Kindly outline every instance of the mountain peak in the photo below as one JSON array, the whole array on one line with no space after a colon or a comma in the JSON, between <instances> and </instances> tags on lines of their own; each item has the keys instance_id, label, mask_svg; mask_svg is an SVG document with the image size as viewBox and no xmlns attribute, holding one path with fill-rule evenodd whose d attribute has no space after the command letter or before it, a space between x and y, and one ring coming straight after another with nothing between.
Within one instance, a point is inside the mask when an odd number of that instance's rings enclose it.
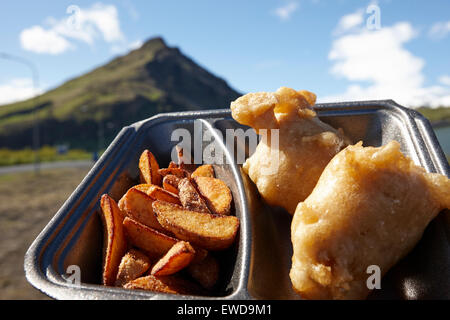
<instances>
[{"instance_id":1,"label":"mountain peak","mask_svg":"<svg viewBox=\"0 0 450 320\"><path fill-rule=\"evenodd\" d=\"M162 112L225 108L229 107L230 102L237 98L240 94L231 88L225 81L206 70L175 47L169 47L162 37L154 37L145 42L140 49L134 50L123 56L119 56L108 63L72 80L38 97L39 104L33 99L5 106L0 109L0 147L16 148L31 145L30 139L32 130L34 111L38 112L40 121L40 142L47 145L67 144L74 148L93 150L98 147L97 136L101 126L106 141L111 141L120 128Z\"/></svg>"},{"instance_id":2,"label":"mountain peak","mask_svg":"<svg viewBox=\"0 0 450 320\"><path fill-rule=\"evenodd\" d=\"M165 41L162 37L158 36L157 37L151 38L144 43L141 48L147 48L155 50L155 49L159 49L168 48L168 47Z\"/></svg>"}]
</instances>

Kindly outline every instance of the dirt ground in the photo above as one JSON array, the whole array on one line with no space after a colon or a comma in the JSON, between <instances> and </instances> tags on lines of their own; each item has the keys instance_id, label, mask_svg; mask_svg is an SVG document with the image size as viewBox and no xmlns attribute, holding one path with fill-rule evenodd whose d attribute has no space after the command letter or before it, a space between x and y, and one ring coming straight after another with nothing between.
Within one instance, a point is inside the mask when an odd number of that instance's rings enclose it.
<instances>
[{"instance_id":1,"label":"dirt ground","mask_svg":"<svg viewBox=\"0 0 450 320\"><path fill-rule=\"evenodd\" d=\"M48 169L37 175L32 172L0 175L0 299L47 299L49 298L32 287L25 279L23 268L24 255L29 246L88 172L89 168L64 168L62 169Z\"/></svg>"}]
</instances>

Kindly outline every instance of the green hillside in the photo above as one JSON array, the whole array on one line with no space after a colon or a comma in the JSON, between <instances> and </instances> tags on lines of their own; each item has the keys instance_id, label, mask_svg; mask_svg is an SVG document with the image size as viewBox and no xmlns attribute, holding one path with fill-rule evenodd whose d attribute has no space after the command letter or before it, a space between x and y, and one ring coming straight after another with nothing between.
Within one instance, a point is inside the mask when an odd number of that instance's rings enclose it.
<instances>
[{"instance_id":1,"label":"green hillside","mask_svg":"<svg viewBox=\"0 0 450 320\"><path fill-rule=\"evenodd\" d=\"M154 38L145 43L141 48L121 57L115 59L109 63L73 80L67 82L61 86L44 94L37 98L0 107L0 148L20 149L32 145L33 118L36 114L39 120L40 145L69 144L71 148L79 148L87 150L97 150L100 134L106 145L123 126L144 119L161 112L206 109L227 108L230 102L238 97L239 93L228 86L226 82L210 73L181 53L179 49L168 47L162 38Z\"/></svg>"},{"instance_id":2,"label":"green hillside","mask_svg":"<svg viewBox=\"0 0 450 320\"><path fill-rule=\"evenodd\" d=\"M434 108L424 107L423 107L416 109L431 121L433 125L438 126L450 126L450 107L442 107Z\"/></svg>"}]
</instances>

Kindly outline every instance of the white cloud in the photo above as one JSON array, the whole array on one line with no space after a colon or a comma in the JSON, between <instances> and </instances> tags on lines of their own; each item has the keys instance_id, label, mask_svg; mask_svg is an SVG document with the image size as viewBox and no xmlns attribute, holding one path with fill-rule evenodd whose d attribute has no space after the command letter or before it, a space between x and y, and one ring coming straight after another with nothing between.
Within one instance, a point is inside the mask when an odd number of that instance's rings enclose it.
<instances>
[{"instance_id":1,"label":"white cloud","mask_svg":"<svg viewBox=\"0 0 450 320\"><path fill-rule=\"evenodd\" d=\"M98 29L106 42L122 41L124 37L121 30L119 21L118 12L115 6L111 5L104 5L100 3L93 5L92 9L82 10L81 9L79 18L80 20L80 30L87 30Z\"/></svg>"},{"instance_id":2,"label":"white cloud","mask_svg":"<svg viewBox=\"0 0 450 320\"><path fill-rule=\"evenodd\" d=\"M416 37L417 33L409 22L400 22L390 26L384 27L378 30L368 30L362 26L358 28L352 27L343 34L333 40L332 47L328 58L333 62L331 73L337 77L345 79L351 82L345 92L322 98L320 102L335 101L367 100L374 99L392 99L403 105L413 107L424 105L436 106L445 104L450 105L450 88L439 85L424 87L425 78L422 71L425 65L424 59L415 56L403 46Z\"/></svg>"},{"instance_id":3,"label":"white cloud","mask_svg":"<svg viewBox=\"0 0 450 320\"><path fill-rule=\"evenodd\" d=\"M16 78L18 79L13 79L7 83L0 83L0 105L8 104L11 103L27 99L32 97L36 94L42 92L40 91L35 92L31 78Z\"/></svg>"},{"instance_id":4,"label":"white cloud","mask_svg":"<svg viewBox=\"0 0 450 320\"><path fill-rule=\"evenodd\" d=\"M118 14L116 7L112 5L105 5L101 3L97 3L89 8L83 9L76 6L70 6L67 11L68 16L59 20L52 17L46 19L47 28L45 29L41 26L36 26L23 30L20 36L21 45L24 49L38 53L59 54L64 52L73 47L71 40L78 40L92 45L99 38L108 43L123 42L125 38L121 30Z\"/></svg>"},{"instance_id":5,"label":"white cloud","mask_svg":"<svg viewBox=\"0 0 450 320\"><path fill-rule=\"evenodd\" d=\"M450 32L450 21L446 21L448 22L438 22L433 25L430 29L429 32L429 36L435 39L441 39L446 37Z\"/></svg>"},{"instance_id":6,"label":"white cloud","mask_svg":"<svg viewBox=\"0 0 450 320\"><path fill-rule=\"evenodd\" d=\"M71 47L70 43L63 37L53 30L46 30L39 26L35 26L30 28L23 31L20 35L20 39L23 49L31 51L38 53L46 53L56 55L64 52Z\"/></svg>"},{"instance_id":7,"label":"white cloud","mask_svg":"<svg viewBox=\"0 0 450 320\"><path fill-rule=\"evenodd\" d=\"M397 82L399 79L402 83L411 81L415 84L421 81L419 74L423 64L422 60L413 56L401 46L410 40L414 37L414 31L412 27L409 23L399 23L391 27L387 27L377 31L373 31L363 30L356 34L348 35L341 37L334 41L332 48L329 54L329 59L334 60L335 63L332 69L332 73L348 78L349 80L366 81L372 80L377 83L388 81ZM390 79L386 75L388 74L395 77Z\"/></svg>"},{"instance_id":8,"label":"white cloud","mask_svg":"<svg viewBox=\"0 0 450 320\"><path fill-rule=\"evenodd\" d=\"M351 30L356 28L357 27L361 26L364 20L364 14L363 10L360 9L353 13L344 16L339 20L338 25L334 31L334 34L340 34Z\"/></svg>"},{"instance_id":9,"label":"white cloud","mask_svg":"<svg viewBox=\"0 0 450 320\"><path fill-rule=\"evenodd\" d=\"M297 10L299 6L297 2L292 1L281 7L276 8L273 12L276 16L278 16L281 20L285 21L290 19L291 15Z\"/></svg>"}]
</instances>

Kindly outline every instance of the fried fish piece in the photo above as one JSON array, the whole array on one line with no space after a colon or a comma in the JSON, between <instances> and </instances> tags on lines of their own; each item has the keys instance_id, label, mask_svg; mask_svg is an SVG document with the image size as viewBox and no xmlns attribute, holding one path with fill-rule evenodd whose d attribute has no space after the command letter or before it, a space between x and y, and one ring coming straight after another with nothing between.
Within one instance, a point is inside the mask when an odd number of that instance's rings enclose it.
<instances>
[{"instance_id":1,"label":"fried fish piece","mask_svg":"<svg viewBox=\"0 0 450 320\"><path fill-rule=\"evenodd\" d=\"M312 107L315 103L316 95L307 91L297 91L286 87L282 87L273 93L268 92L250 93L239 98L231 103L232 116L239 123L250 126L255 129L257 133L262 133L261 129L279 129L278 147L272 144L271 131L267 130L268 138L260 141L253 155L247 159L243 168L257 187L261 195L268 204L282 207L293 214L298 203L304 200L310 194L317 182L324 168L335 155L349 143L342 131L320 121Z\"/></svg>"},{"instance_id":2,"label":"fried fish piece","mask_svg":"<svg viewBox=\"0 0 450 320\"><path fill-rule=\"evenodd\" d=\"M401 153L399 142L393 141L382 147L363 147L361 143L348 147L335 156L325 169L312 193L305 201L298 204L291 226L291 238L293 246L292 266L290 276L294 288L302 297L310 299L365 299L370 292L367 286L368 273L367 268L372 265L379 266L382 276L402 258L408 254L421 238L426 226L443 209L450 207L450 180L443 175L427 172Z\"/></svg>"}]
</instances>

